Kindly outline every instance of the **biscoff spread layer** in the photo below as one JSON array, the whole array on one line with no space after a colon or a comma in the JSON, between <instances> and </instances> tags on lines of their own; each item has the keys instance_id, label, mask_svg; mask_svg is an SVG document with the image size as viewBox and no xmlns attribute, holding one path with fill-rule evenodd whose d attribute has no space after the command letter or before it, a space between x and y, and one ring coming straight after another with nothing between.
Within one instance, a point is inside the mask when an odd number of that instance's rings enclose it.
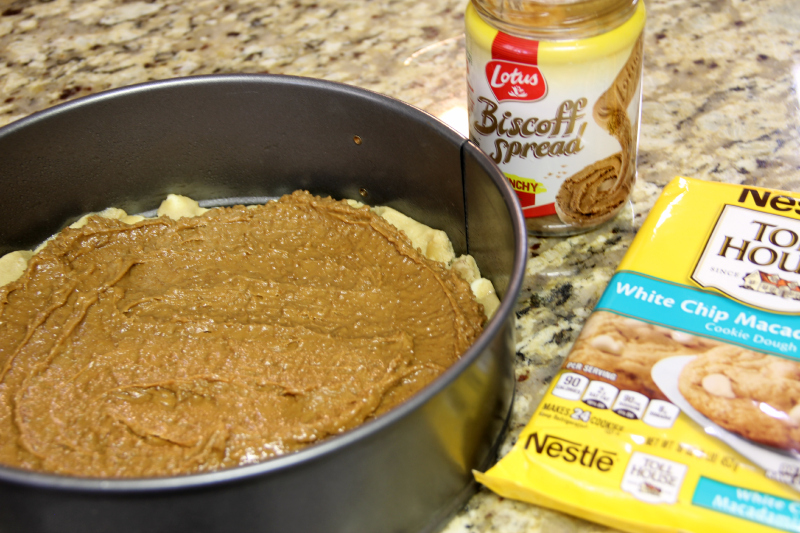
<instances>
[{"instance_id":1,"label":"biscoff spread layer","mask_svg":"<svg viewBox=\"0 0 800 533\"><path fill-rule=\"evenodd\" d=\"M349 430L403 402L454 363L480 333L485 317L468 284L452 270L423 256L400 231L366 207L354 208L345 203L298 192L262 206L215 208L196 217L140 219L134 223L94 216L82 227L65 229L32 257L23 276L0 289L0 463L21 468L91 477L145 477L201 472L259 462Z\"/></svg>"}]
</instances>

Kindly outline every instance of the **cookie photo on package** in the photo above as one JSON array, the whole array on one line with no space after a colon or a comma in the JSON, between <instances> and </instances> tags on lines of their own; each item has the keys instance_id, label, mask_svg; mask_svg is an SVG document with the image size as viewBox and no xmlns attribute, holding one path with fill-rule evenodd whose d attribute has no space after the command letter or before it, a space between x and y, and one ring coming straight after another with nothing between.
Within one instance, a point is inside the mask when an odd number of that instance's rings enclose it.
<instances>
[{"instance_id":1,"label":"cookie photo on package","mask_svg":"<svg viewBox=\"0 0 800 533\"><path fill-rule=\"evenodd\" d=\"M630 532L800 532L800 195L774 190L677 178L666 187L639 232L542 401L512 450L486 473L475 472L477 480L502 496L544 505Z\"/></svg>"}]
</instances>

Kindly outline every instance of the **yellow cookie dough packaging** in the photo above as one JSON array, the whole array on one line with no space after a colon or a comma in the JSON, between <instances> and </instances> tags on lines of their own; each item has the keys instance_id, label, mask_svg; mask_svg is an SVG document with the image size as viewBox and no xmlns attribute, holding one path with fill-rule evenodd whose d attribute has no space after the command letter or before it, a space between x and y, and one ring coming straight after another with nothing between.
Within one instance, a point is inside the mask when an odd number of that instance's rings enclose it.
<instances>
[{"instance_id":1,"label":"yellow cookie dough packaging","mask_svg":"<svg viewBox=\"0 0 800 533\"><path fill-rule=\"evenodd\" d=\"M510 453L486 473L475 473L477 479L500 495L554 508L629 532L737 532L800 531L800 195L769 189L677 178L667 186L648 217L534 415Z\"/></svg>"}]
</instances>

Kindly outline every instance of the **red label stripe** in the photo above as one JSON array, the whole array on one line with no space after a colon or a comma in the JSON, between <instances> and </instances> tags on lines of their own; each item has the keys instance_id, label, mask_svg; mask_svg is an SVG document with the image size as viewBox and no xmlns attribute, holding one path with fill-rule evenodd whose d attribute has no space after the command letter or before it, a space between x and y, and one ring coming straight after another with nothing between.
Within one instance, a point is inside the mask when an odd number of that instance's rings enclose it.
<instances>
[{"instance_id":1,"label":"red label stripe","mask_svg":"<svg viewBox=\"0 0 800 533\"><path fill-rule=\"evenodd\" d=\"M538 65L538 49L539 41L517 37L499 31L492 43L492 50L491 48L492 59L497 59L529 64L534 65Z\"/></svg>"}]
</instances>

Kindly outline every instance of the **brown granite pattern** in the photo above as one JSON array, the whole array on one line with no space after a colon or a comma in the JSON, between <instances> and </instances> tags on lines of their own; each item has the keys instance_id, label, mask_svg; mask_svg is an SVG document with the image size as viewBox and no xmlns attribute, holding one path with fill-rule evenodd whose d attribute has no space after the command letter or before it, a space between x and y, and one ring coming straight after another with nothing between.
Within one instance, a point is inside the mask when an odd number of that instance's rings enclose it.
<instances>
[{"instance_id":1,"label":"brown granite pattern","mask_svg":"<svg viewBox=\"0 0 800 533\"><path fill-rule=\"evenodd\" d=\"M425 46L463 33L463 1L393 1L371 2L332 0L263 1L157 0L152 2L115 0L55 0L46 3L30 0L0 1L0 126L30 113L76 97L138 82L182 76L218 73L274 73L316 77L353 84L413 101L424 106L434 103L445 88L463 93L463 59L456 56L450 76L426 80L420 78L437 72L426 62L412 75L395 75L404 69L403 62Z\"/></svg>"},{"instance_id":2,"label":"brown granite pattern","mask_svg":"<svg viewBox=\"0 0 800 533\"><path fill-rule=\"evenodd\" d=\"M52 105L101 90L154 79L223 72L269 72L317 77L358 85L402 99L438 115L444 114L464 131L465 83L463 20L464 0L325 0L265 1L155 0L151 2L116 0L0 0L0 126ZM584 235L559 239L531 239L526 285L518 309L516 373L518 385L511 432L502 450L507 452L541 396L543 386L563 359L661 188L677 173L717 181L800 190L800 21L795 0L708 0L650 0L648 4L638 179L631 205L615 221ZM444 529L449 533L472 531L572 533L610 530L542 508L502 499L483 490Z\"/></svg>"}]
</instances>

